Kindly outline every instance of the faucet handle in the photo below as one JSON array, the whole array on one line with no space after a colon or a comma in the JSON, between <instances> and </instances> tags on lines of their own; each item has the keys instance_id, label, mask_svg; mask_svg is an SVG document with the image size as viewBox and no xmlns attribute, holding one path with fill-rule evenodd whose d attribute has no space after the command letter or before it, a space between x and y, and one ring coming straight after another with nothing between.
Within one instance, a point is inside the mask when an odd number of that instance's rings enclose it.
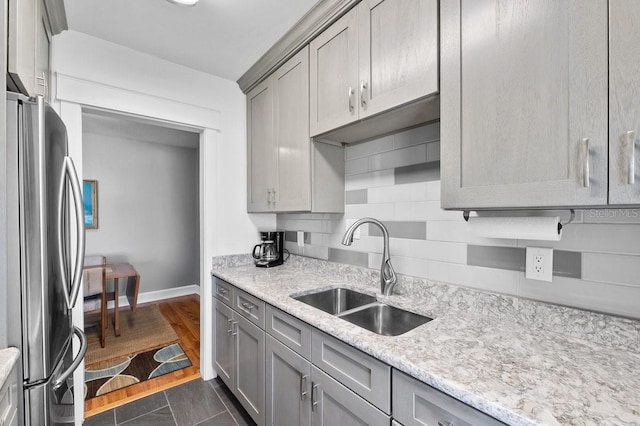
<instances>
[{"instance_id":1,"label":"faucet handle","mask_svg":"<svg viewBox=\"0 0 640 426\"><path fill-rule=\"evenodd\" d=\"M397 282L397 277L393 267L389 258L385 262L381 272L385 285L383 292L386 295L390 295L393 288Z\"/></svg>"}]
</instances>

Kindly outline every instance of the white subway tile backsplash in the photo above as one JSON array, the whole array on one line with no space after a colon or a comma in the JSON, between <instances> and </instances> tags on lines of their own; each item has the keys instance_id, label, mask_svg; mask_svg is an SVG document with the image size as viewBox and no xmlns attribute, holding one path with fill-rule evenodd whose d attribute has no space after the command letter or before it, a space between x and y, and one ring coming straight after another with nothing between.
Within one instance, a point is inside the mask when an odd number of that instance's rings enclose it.
<instances>
[{"instance_id":1,"label":"white subway tile backsplash","mask_svg":"<svg viewBox=\"0 0 640 426\"><path fill-rule=\"evenodd\" d=\"M489 291L516 295L518 286L518 272L514 271L472 266L450 263L430 261L429 268L429 279L436 281L480 289Z\"/></svg>"},{"instance_id":2,"label":"white subway tile backsplash","mask_svg":"<svg viewBox=\"0 0 640 426\"><path fill-rule=\"evenodd\" d=\"M426 201L427 191L427 182L417 182L419 183L399 184L401 185L384 186L368 189L368 204L385 203L391 203L417 201Z\"/></svg>"},{"instance_id":3,"label":"white subway tile backsplash","mask_svg":"<svg viewBox=\"0 0 640 426\"><path fill-rule=\"evenodd\" d=\"M614 210L577 210L575 220L563 229L562 241L557 242L480 238L471 232L460 211L441 210L439 122L427 125L363 143L351 145L345 149L346 167L345 177L346 201L345 214L277 214L277 228L289 231L305 231L310 238L302 249L295 242L287 241L285 246L293 253L379 269L383 244L376 228L363 225L360 229L362 237L347 248L340 243L348 222L364 217L374 217L388 224L391 233L390 250L393 265L398 273L417 276L448 283L637 318L640 311L640 209ZM499 255L500 247L515 248L518 253L527 246L556 248L557 273L565 273L573 278L555 275L552 283L526 280L523 273L516 270L521 262ZM493 213L480 212L481 215L560 215L563 221L568 218L568 210L556 211L524 211ZM472 248L470 260L467 245L480 246Z\"/></svg>"},{"instance_id":4,"label":"white subway tile backsplash","mask_svg":"<svg viewBox=\"0 0 640 426\"><path fill-rule=\"evenodd\" d=\"M640 256L597 253L583 253L582 265L583 271L583 279L591 281L630 285L640 287Z\"/></svg>"},{"instance_id":5,"label":"white subway tile backsplash","mask_svg":"<svg viewBox=\"0 0 640 426\"><path fill-rule=\"evenodd\" d=\"M421 259L463 264L467 264L467 244L447 242L438 242L421 240L398 238L390 238L390 251L392 256L392 260L397 256L419 258Z\"/></svg>"},{"instance_id":6,"label":"white subway tile backsplash","mask_svg":"<svg viewBox=\"0 0 640 426\"><path fill-rule=\"evenodd\" d=\"M394 185L395 181L394 172L393 168L388 170L384 170L357 174L345 177L345 191L370 188L382 186L387 186Z\"/></svg>"},{"instance_id":7,"label":"white subway tile backsplash","mask_svg":"<svg viewBox=\"0 0 640 426\"><path fill-rule=\"evenodd\" d=\"M637 318L640 298L640 286L628 286L560 277L555 277L551 283L525 279L524 274L520 273L519 280L519 296L548 302L602 312Z\"/></svg>"},{"instance_id":8,"label":"white subway tile backsplash","mask_svg":"<svg viewBox=\"0 0 640 426\"><path fill-rule=\"evenodd\" d=\"M345 160L350 160L384 152L394 150L394 138L392 134L391 135L363 143L351 144L345 148Z\"/></svg>"},{"instance_id":9,"label":"white subway tile backsplash","mask_svg":"<svg viewBox=\"0 0 640 426\"><path fill-rule=\"evenodd\" d=\"M544 241L544 245L540 245L540 241L533 241L519 240L518 245L523 247L528 245L557 248L568 250L588 252L597 252L627 254L640 254L640 225L632 224L579 224L570 224L563 228L561 241L555 242Z\"/></svg>"},{"instance_id":10,"label":"white subway tile backsplash","mask_svg":"<svg viewBox=\"0 0 640 426\"><path fill-rule=\"evenodd\" d=\"M440 139L440 123L436 122L431 124L399 132L394 135L394 147L397 149L417 144L423 143Z\"/></svg>"},{"instance_id":11,"label":"white subway tile backsplash","mask_svg":"<svg viewBox=\"0 0 640 426\"><path fill-rule=\"evenodd\" d=\"M428 276L429 272L429 261L424 259L408 257L395 256L392 260L393 267L396 273L413 276ZM369 268L374 269L380 269L383 255L371 253L369 256Z\"/></svg>"},{"instance_id":12,"label":"white subway tile backsplash","mask_svg":"<svg viewBox=\"0 0 640 426\"><path fill-rule=\"evenodd\" d=\"M416 164L427 162L427 153L426 144L421 144L379 154L369 157L369 171L388 169Z\"/></svg>"}]
</instances>

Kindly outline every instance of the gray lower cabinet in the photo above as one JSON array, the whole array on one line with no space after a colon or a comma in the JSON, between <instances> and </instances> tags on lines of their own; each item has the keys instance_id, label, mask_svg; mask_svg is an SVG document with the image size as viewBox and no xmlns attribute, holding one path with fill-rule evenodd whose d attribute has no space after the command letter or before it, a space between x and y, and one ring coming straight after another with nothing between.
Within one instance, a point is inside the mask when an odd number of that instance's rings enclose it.
<instances>
[{"instance_id":1,"label":"gray lower cabinet","mask_svg":"<svg viewBox=\"0 0 640 426\"><path fill-rule=\"evenodd\" d=\"M347 426L388 426L390 422L390 417L370 404L324 372L315 366L312 367L311 401L312 409L312 426L332 426L336 425Z\"/></svg>"},{"instance_id":2,"label":"gray lower cabinet","mask_svg":"<svg viewBox=\"0 0 640 426\"><path fill-rule=\"evenodd\" d=\"M215 316L215 351L216 355L215 366L217 373L258 425L264 425L265 389L265 332L243 316L231 309L220 300L216 300L214 304Z\"/></svg>"},{"instance_id":3,"label":"gray lower cabinet","mask_svg":"<svg viewBox=\"0 0 640 426\"><path fill-rule=\"evenodd\" d=\"M310 400L311 378L311 363L294 352L272 337L267 334L266 351L266 425L294 425L307 426L311 424L311 405Z\"/></svg>"},{"instance_id":4,"label":"gray lower cabinet","mask_svg":"<svg viewBox=\"0 0 640 426\"><path fill-rule=\"evenodd\" d=\"M405 426L488 426L496 426L504 424L459 401L401 372L393 370L393 419Z\"/></svg>"}]
</instances>

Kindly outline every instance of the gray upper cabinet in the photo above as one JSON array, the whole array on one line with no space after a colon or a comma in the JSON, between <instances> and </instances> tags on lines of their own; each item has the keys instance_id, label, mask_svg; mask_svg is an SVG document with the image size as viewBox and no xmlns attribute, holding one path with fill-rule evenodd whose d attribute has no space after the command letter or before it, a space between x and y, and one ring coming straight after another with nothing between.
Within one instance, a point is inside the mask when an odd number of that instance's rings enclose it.
<instances>
[{"instance_id":1,"label":"gray upper cabinet","mask_svg":"<svg viewBox=\"0 0 640 426\"><path fill-rule=\"evenodd\" d=\"M584 206L607 205L608 136L607 132L608 48L607 0L594 0L587 4L578 0L563 1L543 0L515 2L507 0L441 0L441 106L442 208L473 209Z\"/></svg>"},{"instance_id":2,"label":"gray upper cabinet","mask_svg":"<svg viewBox=\"0 0 640 426\"><path fill-rule=\"evenodd\" d=\"M640 2L633 0L609 0L610 29L609 36L609 147L609 203L613 205L640 205L640 179L638 178L640 170L640 144L638 140L640 136L640 74L638 70L640 57Z\"/></svg>"},{"instance_id":3,"label":"gray upper cabinet","mask_svg":"<svg viewBox=\"0 0 640 426\"><path fill-rule=\"evenodd\" d=\"M359 62L360 118L364 118L438 91L438 5L436 0L363 0L357 7L358 16L359 54Z\"/></svg>"},{"instance_id":4,"label":"gray upper cabinet","mask_svg":"<svg viewBox=\"0 0 640 426\"><path fill-rule=\"evenodd\" d=\"M253 89L247 96L248 168L248 212L270 211L272 200L272 191L276 186L275 171L278 166L277 147L274 142L273 127L273 92L269 79Z\"/></svg>"},{"instance_id":5,"label":"gray upper cabinet","mask_svg":"<svg viewBox=\"0 0 640 426\"><path fill-rule=\"evenodd\" d=\"M310 141L309 132L309 48L305 47L256 87L247 95L248 139L248 212L291 212L295 211L340 212L344 211L344 152L342 147Z\"/></svg>"},{"instance_id":6,"label":"gray upper cabinet","mask_svg":"<svg viewBox=\"0 0 640 426\"><path fill-rule=\"evenodd\" d=\"M437 0L364 0L328 28L310 43L310 116L311 136L316 136L368 117L438 92L438 47Z\"/></svg>"},{"instance_id":7,"label":"gray upper cabinet","mask_svg":"<svg viewBox=\"0 0 640 426\"><path fill-rule=\"evenodd\" d=\"M358 118L358 60L356 23L357 19L357 9L352 9L310 43L310 97L311 101L310 110L310 133L314 136L350 123Z\"/></svg>"},{"instance_id":8,"label":"gray upper cabinet","mask_svg":"<svg viewBox=\"0 0 640 426\"><path fill-rule=\"evenodd\" d=\"M62 2L54 2L39 0L10 0L8 5L9 11L8 18L7 85L9 89L31 96L42 95L49 101L50 69L49 65L50 57L50 42L53 34L52 25L59 32L66 28L66 21ZM54 16L53 23L48 17Z\"/></svg>"}]
</instances>

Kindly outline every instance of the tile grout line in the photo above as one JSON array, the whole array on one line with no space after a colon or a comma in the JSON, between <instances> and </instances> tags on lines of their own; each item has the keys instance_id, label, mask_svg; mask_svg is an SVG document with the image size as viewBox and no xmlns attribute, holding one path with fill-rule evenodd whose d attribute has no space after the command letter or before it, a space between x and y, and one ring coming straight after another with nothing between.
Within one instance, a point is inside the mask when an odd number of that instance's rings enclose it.
<instances>
[{"instance_id":1,"label":"tile grout line","mask_svg":"<svg viewBox=\"0 0 640 426\"><path fill-rule=\"evenodd\" d=\"M231 411L225 402L216 389L210 381L209 384L218 397L222 403L226 410L230 415L236 424L237 425L239 426L239 423L235 417L231 412Z\"/></svg>"},{"instance_id":2,"label":"tile grout line","mask_svg":"<svg viewBox=\"0 0 640 426\"><path fill-rule=\"evenodd\" d=\"M170 402L165 390L163 393L164 396L167 401L167 404L170 410L174 423L177 426L178 423L177 422L173 409L171 406Z\"/></svg>"}]
</instances>

